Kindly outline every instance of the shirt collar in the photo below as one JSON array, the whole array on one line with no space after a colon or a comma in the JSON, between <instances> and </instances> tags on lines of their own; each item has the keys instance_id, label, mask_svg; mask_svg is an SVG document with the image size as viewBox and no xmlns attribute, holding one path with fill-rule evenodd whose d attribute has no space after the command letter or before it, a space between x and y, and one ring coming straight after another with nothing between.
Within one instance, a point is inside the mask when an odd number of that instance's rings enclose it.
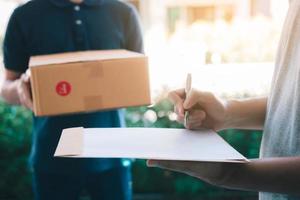
<instances>
[{"instance_id":1,"label":"shirt collar","mask_svg":"<svg viewBox=\"0 0 300 200\"><path fill-rule=\"evenodd\" d=\"M65 7L70 6L75 4L73 3L69 0L49 0L50 2L59 7ZM98 6L102 4L104 0L83 0L83 2L81 4L89 6Z\"/></svg>"}]
</instances>

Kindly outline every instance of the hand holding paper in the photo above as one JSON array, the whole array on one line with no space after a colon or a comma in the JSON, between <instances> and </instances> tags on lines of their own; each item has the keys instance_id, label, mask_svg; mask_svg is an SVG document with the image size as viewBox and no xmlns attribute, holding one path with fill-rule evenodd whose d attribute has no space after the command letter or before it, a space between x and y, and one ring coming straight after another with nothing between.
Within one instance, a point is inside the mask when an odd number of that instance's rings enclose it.
<instances>
[{"instance_id":1,"label":"hand holding paper","mask_svg":"<svg viewBox=\"0 0 300 200\"><path fill-rule=\"evenodd\" d=\"M203 162L199 161L195 162L179 161L173 161L153 160L148 160L146 164L150 167L157 167L182 173L198 178L208 183L215 185L222 186L223 182L226 181L226 178L229 178L228 175L232 175L234 171L235 171L240 168L239 167L247 165L247 163L241 163L219 162Z\"/></svg>"}]
</instances>

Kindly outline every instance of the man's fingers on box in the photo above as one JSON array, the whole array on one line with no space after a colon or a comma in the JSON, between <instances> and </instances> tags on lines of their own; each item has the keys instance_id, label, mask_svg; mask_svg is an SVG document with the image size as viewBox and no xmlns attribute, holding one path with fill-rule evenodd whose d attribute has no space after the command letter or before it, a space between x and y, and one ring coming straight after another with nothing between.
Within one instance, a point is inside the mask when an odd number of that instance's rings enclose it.
<instances>
[{"instance_id":1,"label":"man's fingers on box","mask_svg":"<svg viewBox=\"0 0 300 200\"><path fill-rule=\"evenodd\" d=\"M32 101L27 99L25 102L25 107L31 110L33 110L33 105Z\"/></svg>"},{"instance_id":2,"label":"man's fingers on box","mask_svg":"<svg viewBox=\"0 0 300 200\"><path fill-rule=\"evenodd\" d=\"M21 90L19 92L20 98L20 102L23 106L27 107L27 108L32 110L33 109L33 105L32 98L30 92L30 90L28 84L27 84L23 82L22 84L21 82L20 88Z\"/></svg>"},{"instance_id":3,"label":"man's fingers on box","mask_svg":"<svg viewBox=\"0 0 300 200\"><path fill-rule=\"evenodd\" d=\"M28 108L29 108L26 98L26 96L22 93L20 96L20 104L25 107Z\"/></svg>"},{"instance_id":4,"label":"man's fingers on box","mask_svg":"<svg viewBox=\"0 0 300 200\"><path fill-rule=\"evenodd\" d=\"M24 92L22 92L19 97L20 103L21 105L29 109L31 109L30 100L28 100L28 99Z\"/></svg>"},{"instance_id":5,"label":"man's fingers on box","mask_svg":"<svg viewBox=\"0 0 300 200\"><path fill-rule=\"evenodd\" d=\"M30 77L24 73L21 75L21 81L25 83L28 83L30 79Z\"/></svg>"},{"instance_id":6,"label":"man's fingers on box","mask_svg":"<svg viewBox=\"0 0 300 200\"><path fill-rule=\"evenodd\" d=\"M31 73L30 69L27 69L25 73L30 79Z\"/></svg>"},{"instance_id":7,"label":"man's fingers on box","mask_svg":"<svg viewBox=\"0 0 300 200\"><path fill-rule=\"evenodd\" d=\"M27 87L26 90L25 88L23 92L24 96L25 99L27 100L25 101L29 100L27 101L32 101L31 95L29 90L28 89Z\"/></svg>"},{"instance_id":8,"label":"man's fingers on box","mask_svg":"<svg viewBox=\"0 0 300 200\"><path fill-rule=\"evenodd\" d=\"M23 106L25 106L25 98L23 94L20 94L19 97L19 103Z\"/></svg>"},{"instance_id":9,"label":"man's fingers on box","mask_svg":"<svg viewBox=\"0 0 300 200\"><path fill-rule=\"evenodd\" d=\"M33 104L30 94L28 92L24 92L23 95L23 100L24 104L28 109L33 110Z\"/></svg>"},{"instance_id":10,"label":"man's fingers on box","mask_svg":"<svg viewBox=\"0 0 300 200\"><path fill-rule=\"evenodd\" d=\"M25 96L27 98L31 99L30 90L28 84L24 83L22 85L21 83L22 91L22 92Z\"/></svg>"}]
</instances>

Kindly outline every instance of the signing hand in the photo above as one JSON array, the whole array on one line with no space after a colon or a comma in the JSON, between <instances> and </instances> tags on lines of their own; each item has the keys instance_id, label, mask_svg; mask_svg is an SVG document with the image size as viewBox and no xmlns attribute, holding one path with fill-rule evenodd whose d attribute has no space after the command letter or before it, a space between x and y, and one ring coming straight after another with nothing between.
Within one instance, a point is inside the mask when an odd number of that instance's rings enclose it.
<instances>
[{"instance_id":1,"label":"signing hand","mask_svg":"<svg viewBox=\"0 0 300 200\"><path fill-rule=\"evenodd\" d=\"M197 129L206 128L211 129L217 131L226 128L225 123L226 125L226 120L227 116L226 111L226 102L221 100L211 93L207 92L203 92L192 89L186 97L185 96L184 88L170 92L168 96L169 98L175 106L175 111L177 115L177 121L182 124L184 120L184 114L185 110L189 110L189 117L185 128L192 129Z\"/></svg>"}]
</instances>

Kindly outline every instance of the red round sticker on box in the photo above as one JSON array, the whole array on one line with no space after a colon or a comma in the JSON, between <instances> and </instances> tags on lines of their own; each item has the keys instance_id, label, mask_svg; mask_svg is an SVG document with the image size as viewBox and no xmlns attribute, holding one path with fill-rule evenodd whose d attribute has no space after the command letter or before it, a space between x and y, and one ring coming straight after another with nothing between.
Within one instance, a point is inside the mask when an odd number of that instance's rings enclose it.
<instances>
[{"instance_id":1,"label":"red round sticker on box","mask_svg":"<svg viewBox=\"0 0 300 200\"><path fill-rule=\"evenodd\" d=\"M61 81L57 83L56 87L56 91L58 95L62 96L66 96L70 94L71 90L71 84L69 82L65 81Z\"/></svg>"}]
</instances>

